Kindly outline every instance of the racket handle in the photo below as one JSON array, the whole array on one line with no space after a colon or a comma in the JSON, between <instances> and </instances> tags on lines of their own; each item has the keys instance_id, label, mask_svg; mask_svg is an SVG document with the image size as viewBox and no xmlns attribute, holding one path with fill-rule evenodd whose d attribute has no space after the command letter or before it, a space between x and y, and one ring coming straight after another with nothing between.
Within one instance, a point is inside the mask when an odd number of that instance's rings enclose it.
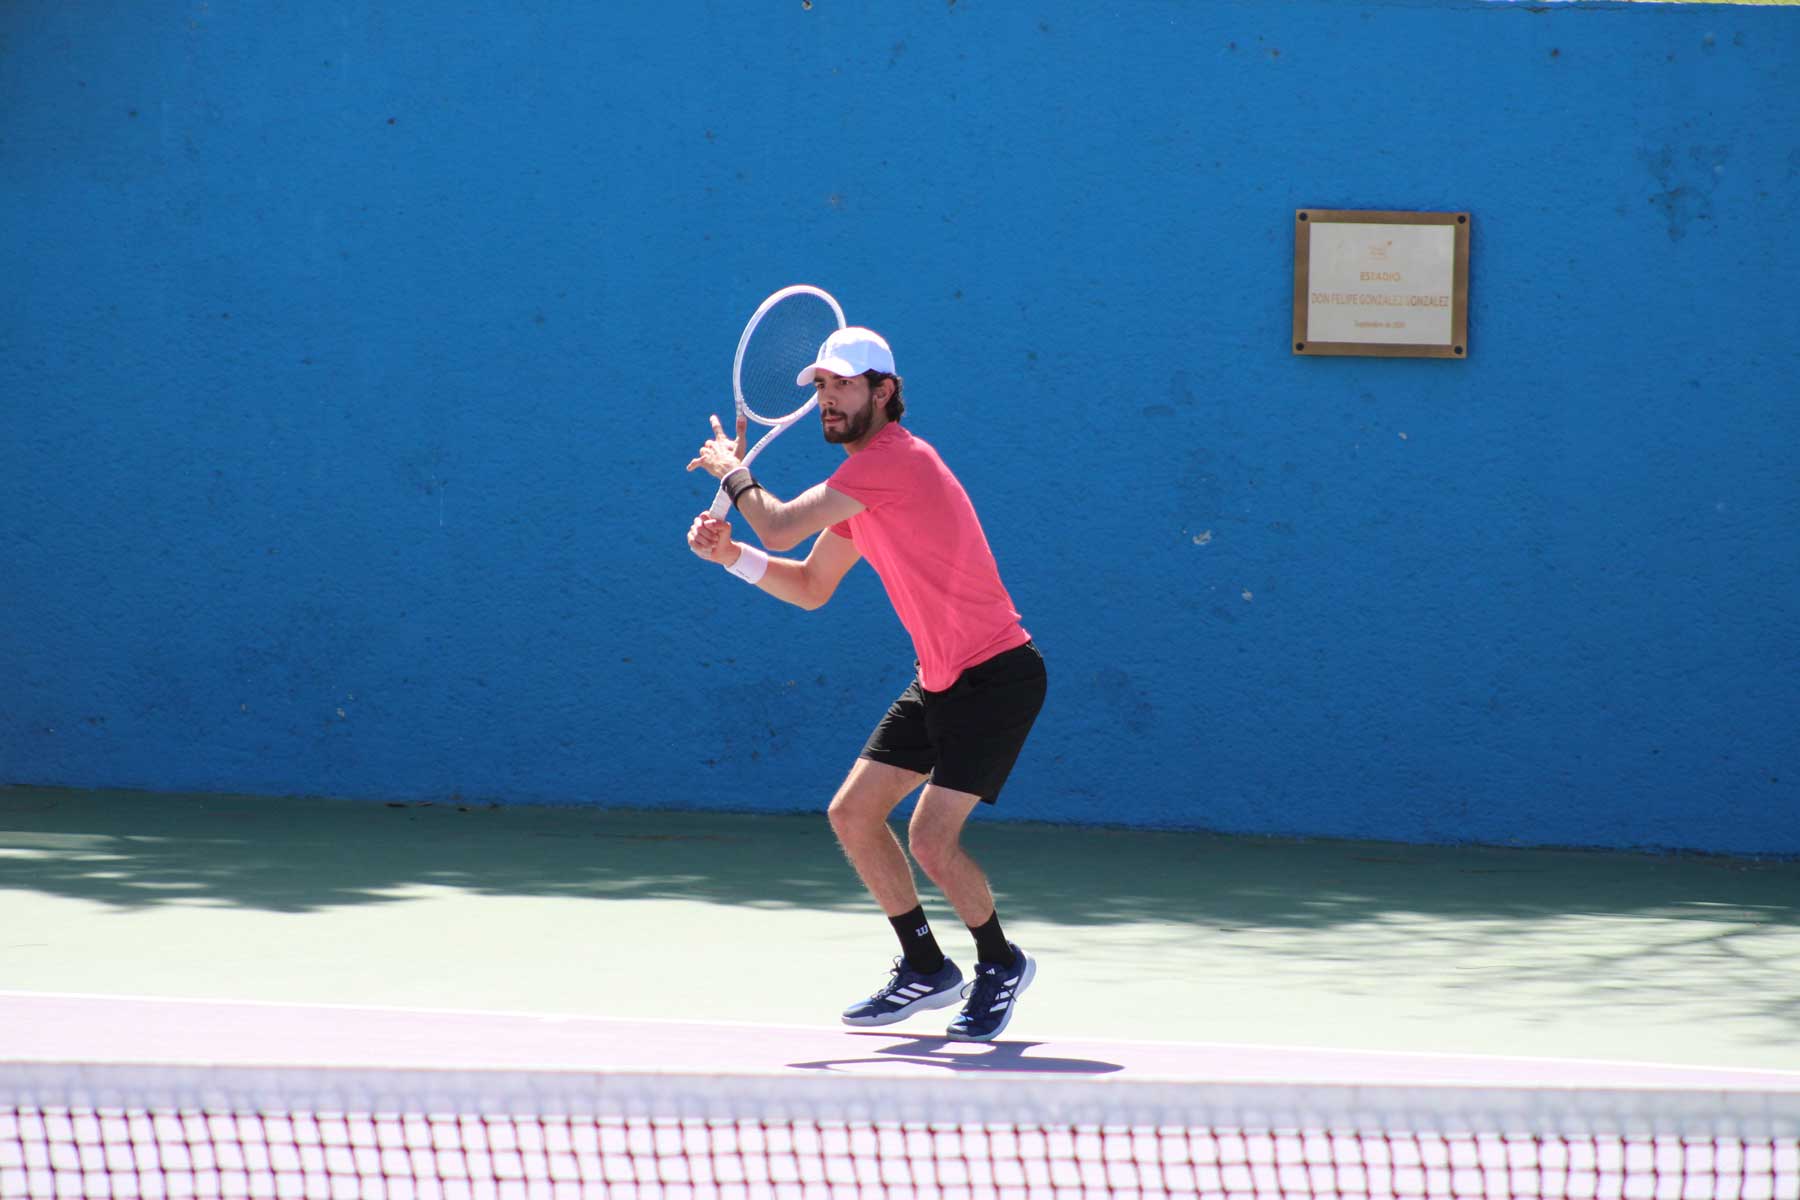
<instances>
[{"instance_id":1,"label":"racket handle","mask_svg":"<svg viewBox=\"0 0 1800 1200\"><path fill-rule=\"evenodd\" d=\"M721 520L726 519L732 508L730 500L722 485L718 490L708 512L711 517Z\"/></svg>"}]
</instances>

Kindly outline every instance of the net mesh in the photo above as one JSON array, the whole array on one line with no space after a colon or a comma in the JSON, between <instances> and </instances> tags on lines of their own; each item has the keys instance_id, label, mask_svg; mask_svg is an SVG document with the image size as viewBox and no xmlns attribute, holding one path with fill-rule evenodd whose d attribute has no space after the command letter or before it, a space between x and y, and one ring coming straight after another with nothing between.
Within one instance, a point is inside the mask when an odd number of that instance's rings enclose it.
<instances>
[{"instance_id":1,"label":"net mesh","mask_svg":"<svg viewBox=\"0 0 1800 1200\"><path fill-rule=\"evenodd\" d=\"M360 1081L320 1088L318 1076L205 1081L204 1074L147 1087L145 1074L99 1084L89 1069L71 1087L67 1079L0 1093L0 1197L283 1197L424 1200L428 1198L845 1197L1542 1197L1791 1200L1800 1196L1800 1095L1553 1095L1445 1090L1207 1088L1170 1085L1152 1091L1020 1077L917 1086L906 1080L823 1081L794 1089L786 1079L553 1078L533 1099L529 1080L469 1081Z\"/></svg>"}]
</instances>

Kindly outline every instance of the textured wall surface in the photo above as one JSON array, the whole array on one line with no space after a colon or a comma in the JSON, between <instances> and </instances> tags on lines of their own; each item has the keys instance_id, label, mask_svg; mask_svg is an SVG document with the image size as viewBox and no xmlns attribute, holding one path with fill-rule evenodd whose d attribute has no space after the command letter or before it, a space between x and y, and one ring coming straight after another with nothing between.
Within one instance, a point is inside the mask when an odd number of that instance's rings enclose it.
<instances>
[{"instance_id":1,"label":"textured wall surface","mask_svg":"<svg viewBox=\"0 0 1800 1200\"><path fill-rule=\"evenodd\" d=\"M711 491L681 468L728 397L731 355L743 318L779 284L819 282L895 343L915 431L937 444L969 489L1052 676L1051 700L997 816L1293 834L1800 853L1800 353L1789 316L1800 256L1788 223L1800 176L1800 11L1772 8L1312 0L537 3L14 3L0 7L0 782L489 802L820 809L911 665L911 650L866 565L820 613L788 609L688 555L682 534ZM1289 351L1293 211L1305 207L1466 210L1474 214L1469 360L1298 359ZM779 443L761 474L787 495L825 476L840 453L804 430Z\"/></svg>"}]
</instances>

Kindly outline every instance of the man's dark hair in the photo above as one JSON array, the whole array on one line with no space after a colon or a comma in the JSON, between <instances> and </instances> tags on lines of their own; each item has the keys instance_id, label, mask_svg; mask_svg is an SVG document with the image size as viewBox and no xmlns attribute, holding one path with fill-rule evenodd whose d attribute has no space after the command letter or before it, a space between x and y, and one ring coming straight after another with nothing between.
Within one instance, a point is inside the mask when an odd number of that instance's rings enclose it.
<instances>
[{"instance_id":1,"label":"man's dark hair","mask_svg":"<svg viewBox=\"0 0 1800 1200\"><path fill-rule=\"evenodd\" d=\"M887 418L891 421L899 421L903 415L905 406L902 394L903 379L898 375L872 370L863 373L863 377L868 381L872 393L883 381L891 381L894 389L885 406Z\"/></svg>"}]
</instances>

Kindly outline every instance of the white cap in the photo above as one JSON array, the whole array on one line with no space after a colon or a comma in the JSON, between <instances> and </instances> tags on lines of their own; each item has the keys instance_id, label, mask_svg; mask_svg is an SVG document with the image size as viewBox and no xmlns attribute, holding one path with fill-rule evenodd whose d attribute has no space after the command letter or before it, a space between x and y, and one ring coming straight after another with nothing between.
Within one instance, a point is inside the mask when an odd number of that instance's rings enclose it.
<instances>
[{"instance_id":1,"label":"white cap","mask_svg":"<svg viewBox=\"0 0 1800 1200\"><path fill-rule=\"evenodd\" d=\"M845 377L854 376L872 370L888 374L896 373L894 359L888 343L874 331L861 327L847 327L832 334L820 347L815 361L799 372L796 380L797 386L810 386L814 381L816 371L821 369Z\"/></svg>"}]
</instances>

